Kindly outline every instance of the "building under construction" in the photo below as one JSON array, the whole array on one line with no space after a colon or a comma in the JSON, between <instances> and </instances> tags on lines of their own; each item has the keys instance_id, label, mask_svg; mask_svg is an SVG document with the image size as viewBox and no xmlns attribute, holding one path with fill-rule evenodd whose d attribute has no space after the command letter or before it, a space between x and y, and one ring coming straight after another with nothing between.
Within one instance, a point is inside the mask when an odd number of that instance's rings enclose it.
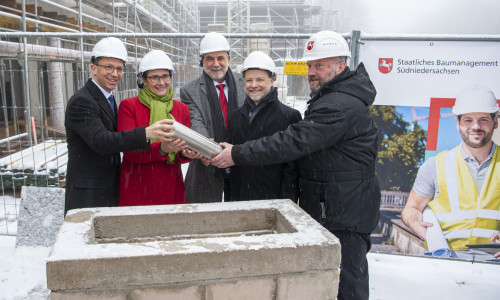
<instances>
[{"instance_id":1,"label":"building under construction","mask_svg":"<svg viewBox=\"0 0 500 300\"><path fill-rule=\"evenodd\" d=\"M46 0L0 0L0 31L34 33L25 38L1 36L0 43L2 105L4 112L0 117L15 133L19 128L11 128L26 123L25 109L30 108L30 115L50 128L62 130L64 106L67 100L89 77L89 54L93 46L100 38L91 35L98 33L134 33L141 37L125 39L131 59L123 80L116 92L120 98L136 94L135 69L137 60L151 49L161 49L167 52L174 62L176 69L174 88L177 93L181 85L199 75L198 38L163 38L147 37L152 33L169 34L219 32L232 34L261 33L309 33L320 29L312 24L312 17L319 13L319 6L314 6L314 1L258 1L238 0L222 1L166 0L162 1L134 0L60 0L56 1ZM296 39L255 39L233 38L230 42L232 49L231 55L233 67L242 62L248 53L258 49L267 52L276 60L282 60L287 56L296 57L303 44ZM49 32L83 33L85 38L67 38L45 37L36 34Z\"/></svg>"},{"instance_id":2,"label":"building under construction","mask_svg":"<svg viewBox=\"0 0 500 300\"><path fill-rule=\"evenodd\" d=\"M175 71L172 86L178 99L180 86L200 75L198 43L205 32L214 31L228 34L231 50L231 68L236 69L251 51L260 50L268 53L281 67L285 58L292 59L300 57L305 37L321 29L313 20L321 20L320 0L263 1L235 0L222 1L182 0L0 0L0 143L1 157L46 140L65 140L64 113L67 101L90 77L90 53L94 44L107 34L117 36L125 42L129 56L129 62L120 84L114 92L118 100L137 95L136 68L141 58L152 49L162 49L173 59ZM303 94L304 79L299 77L287 78L283 75L279 84L282 100L294 93L288 91L288 85L298 89L294 94ZM293 84L286 84L291 80Z\"/></svg>"}]
</instances>

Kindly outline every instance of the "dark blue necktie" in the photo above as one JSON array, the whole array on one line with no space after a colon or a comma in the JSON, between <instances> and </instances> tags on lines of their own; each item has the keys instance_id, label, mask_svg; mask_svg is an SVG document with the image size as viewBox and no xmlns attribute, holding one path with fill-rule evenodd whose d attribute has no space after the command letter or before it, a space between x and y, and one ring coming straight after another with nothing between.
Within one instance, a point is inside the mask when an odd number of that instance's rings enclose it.
<instances>
[{"instance_id":1,"label":"dark blue necktie","mask_svg":"<svg viewBox=\"0 0 500 300\"><path fill-rule=\"evenodd\" d=\"M115 103L113 95L110 95L107 100L108 100L109 103L113 112L113 114L115 114L114 107L114 101Z\"/></svg>"}]
</instances>

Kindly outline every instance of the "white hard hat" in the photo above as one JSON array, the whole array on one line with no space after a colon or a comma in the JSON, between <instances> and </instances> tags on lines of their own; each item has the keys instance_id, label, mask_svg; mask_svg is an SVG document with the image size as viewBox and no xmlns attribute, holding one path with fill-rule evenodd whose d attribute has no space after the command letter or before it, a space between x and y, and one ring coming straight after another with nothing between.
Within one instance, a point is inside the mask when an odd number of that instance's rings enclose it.
<instances>
[{"instance_id":1,"label":"white hard hat","mask_svg":"<svg viewBox=\"0 0 500 300\"><path fill-rule=\"evenodd\" d=\"M246 59L244 60L242 68L242 73L249 69L259 69L268 71L272 73L273 75L275 72L275 64L274 62L268 55L261 51L255 51L251 53L250 53Z\"/></svg>"},{"instance_id":2,"label":"white hard hat","mask_svg":"<svg viewBox=\"0 0 500 300\"><path fill-rule=\"evenodd\" d=\"M461 91L457 97L452 112L455 115L461 115L467 113L497 113L499 110L499 106L497 102L496 98L493 92L489 88L482 86L478 85L474 85L466 88Z\"/></svg>"},{"instance_id":3,"label":"white hard hat","mask_svg":"<svg viewBox=\"0 0 500 300\"><path fill-rule=\"evenodd\" d=\"M164 51L158 50L152 50L144 56L140 63L139 68L139 73L143 73L147 71L161 69L165 69L173 72L174 70L172 61L169 57Z\"/></svg>"},{"instance_id":4,"label":"white hard hat","mask_svg":"<svg viewBox=\"0 0 500 300\"><path fill-rule=\"evenodd\" d=\"M231 49L227 40L222 34L214 32L209 32L211 33L207 33L201 41L200 46L200 55L202 55L208 53L220 51L228 51Z\"/></svg>"},{"instance_id":5,"label":"white hard hat","mask_svg":"<svg viewBox=\"0 0 500 300\"><path fill-rule=\"evenodd\" d=\"M351 54L346 40L338 33L332 31L324 30L326 31L321 31L315 34L310 38L307 41L304 48L304 56L300 61L308 61L331 57L346 57L350 58Z\"/></svg>"},{"instance_id":6,"label":"white hard hat","mask_svg":"<svg viewBox=\"0 0 500 300\"><path fill-rule=\"evenodd\" d=\"M122 41L114 37L108 37L100 40L94 47L92 51L91 56L96 58L101 57L107 57L119 59L126 63L127 63L127 58L128 56L127 51Z\"/></svg>"}]
</instances>

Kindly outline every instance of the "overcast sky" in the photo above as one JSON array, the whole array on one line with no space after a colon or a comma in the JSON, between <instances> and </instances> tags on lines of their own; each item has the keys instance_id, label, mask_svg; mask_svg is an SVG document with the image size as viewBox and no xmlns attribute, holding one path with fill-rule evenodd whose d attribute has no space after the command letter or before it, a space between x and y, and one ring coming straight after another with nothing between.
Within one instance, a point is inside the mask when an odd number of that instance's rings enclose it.
<instances>
[{"instance_id":1,"label":"overcast sky","mask_svg":"<svg viewBox=\"0 0 500 300\"><path fill-rule=\"evenodd\" d=\"M338 26L341 32L346 32L357 28L368 33L391 34L395 33L422 34L430 33L447 34L500 34L500 0L348 0L337 0L333 1L325 0L323 8L333 4L334 8L339 10L339 22Z\"/></svg>"}]
</instances>

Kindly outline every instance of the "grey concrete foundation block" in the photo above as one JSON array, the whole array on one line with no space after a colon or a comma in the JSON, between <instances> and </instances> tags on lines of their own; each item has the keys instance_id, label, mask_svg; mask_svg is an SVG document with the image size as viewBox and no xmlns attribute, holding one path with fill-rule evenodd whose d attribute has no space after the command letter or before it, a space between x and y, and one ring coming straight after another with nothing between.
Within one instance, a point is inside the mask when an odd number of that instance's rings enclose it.
<instances>
[{"instance_id":1,"label":"grey concrete foundation block","mask_svg":"<svg viewBox=\"0 0 500 300\"><path fill-rule=\"evenodd\" d=\"M266 280L287 274L301 274L309 272L329 275L328 271L338 270L340 263L340 245L339 240L290 200L261 200L241 202L106 208L82 209L69 211L47 261L47 287L53 291L141 289L137 287L171 288L180 285L198 285L210 282L212 292L225 293L234 287L223 282L237 281L245 287L253 281L246 280L253 278L258 282L273 282ZM333 291L339 286L328 277L326 284L331 282Z\"/></svg>"},{"instance_id":2,"label":"grey concrete foundation block","mask_svg":"<svg viewBox=\"0 0 500 300\"><path fill-rule=\"evenodd\" d=\"M23 186L21 192L21 205L19 215L17 231L16 246L52 246L54 242L60 226L63 222L64 218L64 206L65 190L61 188Z\"/></svg>"}]
</instances>

